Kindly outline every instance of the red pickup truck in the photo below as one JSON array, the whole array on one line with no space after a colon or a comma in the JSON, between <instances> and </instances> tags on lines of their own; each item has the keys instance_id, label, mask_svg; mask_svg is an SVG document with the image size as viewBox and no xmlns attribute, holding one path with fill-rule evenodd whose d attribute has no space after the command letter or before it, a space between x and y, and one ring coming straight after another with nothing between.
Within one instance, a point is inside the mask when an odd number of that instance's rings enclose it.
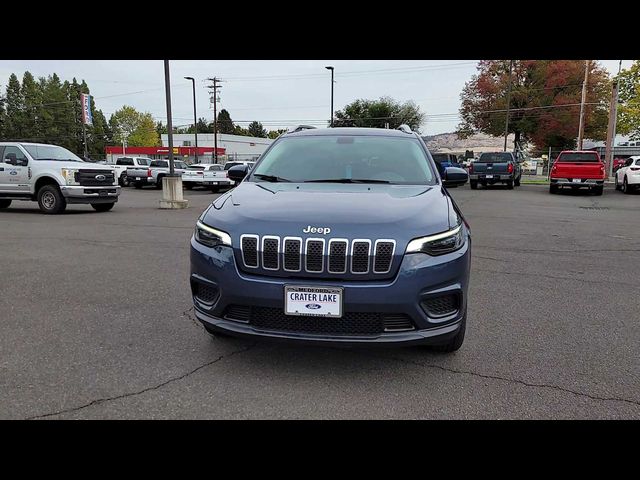
<instances>
[{"instance_id":1,"label":"red pickup truck","mask_svg":"<svg viewBox=\"0 0 640 480\"><path fill-rule=\"evenodd\" d=\"M553 164L550 174L550 193L557 193L558 189L565 187L570 187L571 189L586 188L590 189L595 195L602 195L604 186L604 182L606 178L605 165L600 158L597 152L593 151L562 151Z\"/></svg>"}]
</instances>

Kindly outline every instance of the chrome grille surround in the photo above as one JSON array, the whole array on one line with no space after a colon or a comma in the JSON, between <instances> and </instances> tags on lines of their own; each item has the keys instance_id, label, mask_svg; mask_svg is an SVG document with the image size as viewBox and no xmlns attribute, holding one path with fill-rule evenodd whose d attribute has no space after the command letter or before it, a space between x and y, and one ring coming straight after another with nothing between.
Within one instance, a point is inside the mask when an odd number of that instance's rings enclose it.
<instances>
[{"instance_id":1,"label":"chrome grille surround","mask_svg":"<svg viewBox=\"0 0 640 480\"><path fill-rule=\"evenodd\" d=\"M300 237L270 235L242 234L240 238L240 254L244 268L263 269L269 271L281 271L293 273L318 273L363 275L368 274L388 274L391 270L396 249L396 241L392 239L359 239L333 238L329 239L313 237L304 239Z\"/></svg>"}]
</instances>

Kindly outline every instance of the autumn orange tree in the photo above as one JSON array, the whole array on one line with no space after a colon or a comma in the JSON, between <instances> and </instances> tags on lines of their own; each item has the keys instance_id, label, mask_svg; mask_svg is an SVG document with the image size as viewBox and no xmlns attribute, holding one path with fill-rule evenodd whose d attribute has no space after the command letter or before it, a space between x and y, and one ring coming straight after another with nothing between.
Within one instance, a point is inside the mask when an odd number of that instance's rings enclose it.
<instances>
[{"instance_id":1,"label":"autumn orange tree","mask_svg":"<svg viewBox=\"0 0 640 480\"><path fill-rule=\"evenodd\" d=\"M585 60L515 60L512 67L509 122L509 133L514 134L516 143L521 144L530 142L541 151L550 146L556 148L575 148L579 125L579 116L585 65ZM460 110L462 121L458 127L458 135L464 138L477 131L494 136L504 136L509 79L509 60L485 60L479 62L476 74L466 83L461 95L462 104ZM595 61L590 61L585 114L585 139L604 140L606 136L610 87L610 79L605 69Z\"/></svg>"}]
</instances>

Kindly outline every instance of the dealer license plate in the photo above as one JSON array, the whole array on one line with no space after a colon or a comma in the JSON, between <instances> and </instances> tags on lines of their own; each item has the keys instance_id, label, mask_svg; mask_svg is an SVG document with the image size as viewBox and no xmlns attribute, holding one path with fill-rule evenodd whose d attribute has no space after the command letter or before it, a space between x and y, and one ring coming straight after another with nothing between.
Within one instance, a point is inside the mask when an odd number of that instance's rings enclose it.
<instances>
[{"instance_id":1,"label":"dealer license plate","mask_svg":"<svg viewBox=\"0 0 640 480\"><path fill-rule=\"evenodd\" d=\"M136 177L136 181L142 180L141 179L141 177Z\"/></svg>"},{"instance_id":2,"label":"dealer license plate","mask_svg":"<svg viewBox=\"0 0 640 480\"><path fill-rule=\"evenodd\" d=\"M284 286L285 300L285 315L292 315L328 317L338 318L342 316L343 289L339 287L319 287L297 286Z\"/></svg>"},{"instance_id":3,"label":"dealer license plate","mask_svg":"<svg viewBox=\"0 0 640 480\"><path fill-rule=\"evenodd\" d=\"M493 178L493 175L486 175L485 178L489 178L489 179Z\"/></svg>"},{"instance_id":4,"label":"dealer license plate","mask_svg":"<svg viewBox=\"0 0 640 480\"><path fill-rule=\"evenodd\" d=\"M572 179L572 182L575 183L582 183L581 179Z\"/></svg>"}]
</instances>

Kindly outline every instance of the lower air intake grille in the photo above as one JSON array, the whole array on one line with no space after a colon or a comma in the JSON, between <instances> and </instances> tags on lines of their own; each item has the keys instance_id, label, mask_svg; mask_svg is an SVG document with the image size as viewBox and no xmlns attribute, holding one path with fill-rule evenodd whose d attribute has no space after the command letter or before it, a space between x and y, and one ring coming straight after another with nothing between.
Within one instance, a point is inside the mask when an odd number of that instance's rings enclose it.
<instances>
[{"instance_id":1,"label":"lower air intake grille","mask_svg":"<svg viewBox=\"0 0 640 480\"><path fill-rule=\"evenodd\" d=\"M347 312L340 318L296 316L285 315L281 308L255 307L232 305L227 308L224 315L226 319L250 323L254 327L258 329L287 332L317 334L340 335L377 335L387 332L394 332L406 330L413 330L414 326L409 317L403 314L385 314L365 312Z\"/></svg>"},{"instance_id":2,"label":"lower air intake grille","mask_svg":"<svg viewBox=\"0 0 640 480\"><path fill-rule=\"evenodd\" d=\"M460 296L457 294L449 294L425 299L421 304L429 316L434 317L442 317L454 314L458 311L460 304Z\"/></svg>"},{"instance_id":3,"label":"lower air intake grille","mask_svg":"<svg viewBox=\"0 0 640 480\"><path fill-rule=\"evenodd\" d=\"M212 304L218 299L219 290L217 287L208 285L201 283L197 283L197 292L196 297L202 302L208 304Z\"/></svg>"}]
</instances>

